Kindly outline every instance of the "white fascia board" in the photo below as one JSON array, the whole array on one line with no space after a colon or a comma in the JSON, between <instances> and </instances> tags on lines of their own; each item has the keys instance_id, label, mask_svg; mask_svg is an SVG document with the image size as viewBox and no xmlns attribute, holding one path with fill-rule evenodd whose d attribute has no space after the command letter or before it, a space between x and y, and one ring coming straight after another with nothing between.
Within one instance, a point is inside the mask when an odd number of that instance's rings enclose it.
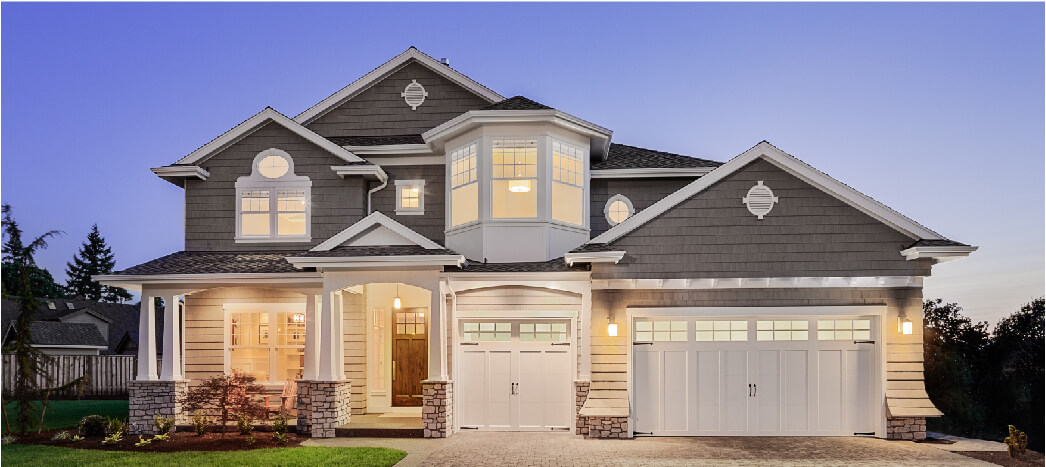
<instances>
[{"instance_id":1,"label":"white fascia board","mask_svg":"<svg viewBox=\"0 0 1046 467\"><path fill-rule=\"evenodd\" d=\"M500 95L447 65L443 64L412 47L388 61L295 117L295 121L302 124L307 124L356 95L400 68L412 59L417 61L433 71L493 103L499 102L506 99Z\"/></svg>"},{"instance_id":2,"label":"white fascia board","mask_svg":"<svg viewBox=\"0 0 1046 467\"><path fill-rule=\"evenodd\" d=\"M368 156L367 160L376 165L383 166L403 166L426 165L443 165L447 162L445 156L441 155L419 155L400 155L384 157L380 156Z\"/></svg>"},{"instance_id":3,"label":"white fascia board","mask_svg":"<svg viewBox=\"0 0 1046 467\"><path fill-rule=\"evenodd\" d=\"M179 160L175 164L196 164L254 132L264 124L270 121L277 123L347 162L362 162L362 159L348 151L271 108L268 107L238 125Z\"/></svg>"},{"instance_id":4,"label":"white fascia board","mask_svg":"<svg viewBox=\"0 0 1046 467\"><path fill-rule=\"evenodd\" d=\"M923 246L909 248L901 251L900 254L904 256L906 260L913 260L923 258L934 258L938 263L966 257L979 249L975 246Z\"/></svg>"},{"instance_id":5,"label":"white fascia board","mask_svg":"<svg viewBox=\"0 0 1046 467\"><path fill-rule=\"evenodd\" d=\"M445 249L444 247L385 215L379 211L375 211L342 231L314 247L310 251L318 252L329 251L334 248L353 238L374 226L380 225L385 227L426 249Z\"/></svg>"},{"instance_id":6,"label":"white fascia board","mask_svg":"<svg viewBox=\"0 0 1046 467\"><path fill-rule=\"evenodd\" d=\"M401 256L371 256L349 257L290 257L286 258L294 267L301 268L307 267L324 268L364 268L397 267L451 266L460 266L466 261L463 255L403 255Z\"/></svg>"},{"instance_id":7,"label":"white fascia board","mask_svg":"<svg viewBox=\"0 0 1046 467\"><path fill-rule=\"evenodd\" d=\"M345 149L357 155L400 155L433 154L432 149L426 144L400 144L396 145L383 145L361 146L341 146Z\"/></svg>"},{"instance_id":8,"label":"white fascia board","mask_svg":"<svg viewBox=\"0 0 1046 467\"><path fill-rule=\"evenodd\" d=\"M591 170L591 178L613 179L632 178L649 178L672 177L698 177L706 175L714 169L714 167L703 167L699 168L643 168L621 169L597 169Z\"/></svg>"},{"instance_id":9,"label":"white fascia board","mask_svg":"<svg viewBox=\"0 0 1046 467\"><path fill-rule=\"evenodd\" d=\"M596 290L639 289L687 290L728 289L751 288L922 288L924 279L919 276L869 276L867 277L779 277L745 278L639 279L593 279L592 289Z\"/></svg>"},{"instance_id":10,"label":"white fascia board","mask_svg":"<svg viewBox=\"0 0 1046 467\"><path fill-rule=\"evenodd\" d=\"M183 166L171 165L173 166L168 166L152 168L150 170L159 177L177 177L188 178L195 177L201 180L205 180L210 176L209 172L201 167L189 165L190 166Z\"/></svg>"},{"instance_id":11,"label":"white fascia board","mask_svg":"<svg viewBox=\"0 0 1046 467\"><path fill-rule=\"evenodd\" d=\"M386 172L378 165L369 165L332 166L329 168L342 178L349 176L362 176L372 178L382 182L385 182L388 178Z\"/></svg>"},{"instance_id":12,"label":"white fascia board","mask_svg":"<svg viewBox=\"0 0 1046 467\"><path fill-rule=\"evenodd\" d=\"M528 123L551 123L577 133L588 136L595 143L600 143L601 147L596 148L594 143L589 150L604 158L608 151L613 132L606 128L554 109L541 109L537 110L475 110L467 112L423 133L422 138L429 145L445 140L461 132L466 131L477 125L492 123L505 123L509 124Z\"/></svg>"},{"instance_id":13,"label":"white fascia board","mask_svg":"<svg viewBox=\"0 0 1046 467\"><path fill-rule=\"evenodd\" d=\"M568 253L564 254L564 259L567 264L572 266L575 263L610 263L617 264L623 257L626 251L609 251L607 252Z\"/></svg>"},{"instance_id":14,"label":"white fascia board","mask_svg":"<svg viewBox=\"0 0 1046 467\"><path fill-rule=\"evenodd\" d=\"M447 272L441 273L440 278L453 280L453 283L477 282L490 283L494 285L527 285L536 286L532 283L567 282L586 282L590 280L590 272L584 271L568 271L566 272L513 272L497 273Z\"/></svg>"},{"instance_id":15,"label":"white fascia board","mask_svg":"<svg viewBox=\"0 0 1046 467\"><path fill-rule=\"evenodd\" d=\"M614 241L657 217L742 168L758 158L762 158L797 177L914 239L944 239L941 235L904 216L879 202L861 193L771 145L764 141L738 156L737 156L705 175L641 211L588 242L594 244L604 244Z\"/></svg>"}]
</instances>

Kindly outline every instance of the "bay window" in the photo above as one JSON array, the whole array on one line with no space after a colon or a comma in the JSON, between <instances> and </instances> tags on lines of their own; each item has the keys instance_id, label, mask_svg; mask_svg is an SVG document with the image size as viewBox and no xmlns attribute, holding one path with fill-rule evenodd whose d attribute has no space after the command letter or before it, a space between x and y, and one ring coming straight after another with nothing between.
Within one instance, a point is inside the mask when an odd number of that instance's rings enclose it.
<instances>
[{"instance_id":1,"label":"bay window","mask_svg":"<svg viewBox=\"0 0 1046 467\"><path fill-rule=\"evenodd\" d=\"M551 219L577 225L584 225L584 149L554 140L552 146L553 180L551 191Z\"/></svg>"},{"instance_id":2,"label":"bay window","mask_svg":"<svg viewBox=\"0 0 1046 467\"><path fill-rule=\"evenodd\" d=\"M263 305L238 307L236 311L229 313L228 354L229 369L254 376L259 383L280 383L290 380L301 379L304 366L305 316L303 311L285 311L287 307L275 307Z\"/></svg>"},{"instance_id":3,"label":"bay window","mask_svg":"<svg viewBox=\"0 0 1046 467\"><path fill-rule=\"evenodd\" d=\"M533 139L525 140L504 140L494 139L492 146L492 168L491 201L492 209L491 214L493 218L537 218L538 185L537 180L537 141Z\"/></svg>"},{"instance_id":4,"label":"bay window","mask_svg":"<svg viewBox=\"0 0 1046 467\"><path fill-rule=\"evenodd\" d=\"M451 163L451 225L456 226L478 220L479 202L479 197L477 173L477 143L473 143L452 152L450 157Z\"/></svg>"}]
</instances>

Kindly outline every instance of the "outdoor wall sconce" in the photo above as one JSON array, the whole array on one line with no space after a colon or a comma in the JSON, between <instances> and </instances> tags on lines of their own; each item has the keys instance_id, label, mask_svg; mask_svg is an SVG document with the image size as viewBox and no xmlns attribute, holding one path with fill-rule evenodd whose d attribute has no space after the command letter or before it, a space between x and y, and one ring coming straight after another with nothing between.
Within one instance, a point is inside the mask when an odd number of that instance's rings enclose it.
<instances>
[{"instance_id":1,"label":"outdoor wall sconce","mask_svg":"<svg viewBox=\"0 0 1046 467\"><path fill-rule=\"evenodd\" d=\"M913 324L911 320L905 316L898 316L898 332L904 335L913 335Z\"/></svg>"},{"instance_id":2,"label":"outdoor wall sconce","mask_svg":"<svg viewBox=\"0 0 1046 467\"><path fill-rule=\"evenodd\" d=\"M611 337L616 337L618 334L618 328L617 324L612 322L612 318L608 315L608 320L607 335Z\"/></svg>"}]
</instances>

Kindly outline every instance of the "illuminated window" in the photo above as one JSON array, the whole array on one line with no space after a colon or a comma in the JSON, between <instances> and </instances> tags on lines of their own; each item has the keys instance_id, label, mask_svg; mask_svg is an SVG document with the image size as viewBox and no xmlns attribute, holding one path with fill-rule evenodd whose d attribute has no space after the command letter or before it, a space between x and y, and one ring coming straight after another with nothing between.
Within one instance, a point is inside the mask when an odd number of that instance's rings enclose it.
<instances>
[{"instance_id":1,"label":"illuminated window","mask_svg":"<svg viewBox=\"0 0 1046 467\"><path fill-rule=\"evenodd\" d=\"M473 143L450 153L451 195L451 226L457 226L478 220L478 202L479 198L477 176L477 144Z\"/></svg>"},{"instance_id":2,"label":"illuminated window","mask_svg":"<svg viewBox=\"0 0 1046 467\"><path fill-rule=\"evenodd\" d=\"M395 184L397 200L396 211L397 215L419 215L424 213L424 180L397 180Z\"/></svg>"},{"instance_id":3,"label":"illuminated window","mask_svg":"<svg viewBox=\"0 0 1046 467\"><path fill-rule=\"evenodd\" d=\"M258 164L258 172L263 176L267 178L273 179L281 177L287 173L289 169L289 163L286 159L278 155L268 155Z\"/></svg>"},{"instance_id":4,"label":"illuminated window","mask_svg":"<svg viewBox=\"0 0 1046 467\"><path fill-rule=\"evenodd\" d=\"M867 319L858 319L848 320L818 320L817 329L818 340L871 340L871 321Z\"/></svg>"},{"instance_id":5,"label":"illuminated window","mask_svg":"<svg viewBox=\"0 0 1046 467\"><path fill-rule=\"evenodd\" d=\"M756 333L758 341L805 341L809 340L809 322L805 320L783 320L765 321L761 320L757 322L757 328Z\"/></svg>"},{"instance_id":6,"label":"illuminated window","mask_svg":"<svg viewBox=\"0 0 1046 467\"><path fill-rule=\"evenodd\" d=\"M533 218L537 216L537 140L529 139L527 140L493 140L492 159L492 209L491 214L493 218Z\"/></svg>"},{"instance_id":7,"label":"illuminated window","mask_svg":"<svg viewBox=\"0 0 1046 467\"><path fill-rule=\"evenodd\" d=\"M634 209L630 200L623 195L617 194L610 198L607 203L604 210L605 217L611 226L619 224L634 214Z\"/></svg>"},{"instance_id":8,"label":"illuminated window","mask_svg":"<svg viewBox=\"0 0 1046 467\"><path fill-rule=\"evenodd\" d=\"M229 369L254 376L259 383L279 383L288 380L301 379L304 365L305 317L304 312L270 311L256 311L234 312L229 314Z\"/></svg>"},{"instance_id":9,"label":"illuminated window","mask_svg":"<svg viewBox=\"0 0 1046 467\"><path fill-rule=\"evenodd\" d=\"M306 200L305 191L301 190L277 190L277 236L298 236L305 235L306 231L306 227L305 223L306 219Z\"/></svg>"},{"instance_id":10,"label":"illuminated window","mask_svg":"<svg viewBox=\"0 0 1046 467\"><path fill-rule=\"evenodd\" d=\"M714 320L710 321L695 321L695 340L699 342L720 341L748 341L748 321L741 321Z\"/></svg>"},{"instance_id":11,"label":"illuminated window","mask_svg":"<svg viewBox=\"0 0 1046 467\"><path fill-rule=\"evenodd\" d=\"M425 318L425 313L421 312L398 312L395 314L396 320L396 334L424 335L426 333Z\"/></svg>"},{"instance_id":12,"label":"illuminated window","mask_svg":"<svg viewBox=\"0 0 1046 467\"><path fill-rule=\"evenodd\" d=\"M584 149L554 140L552 145L553 181L551 189L551 219L577 225L584 225Z\"/></svg>"},{"instance_id":13,"label":"illuminated window","mask_svg":"<svg viewBox=\"0 0 1046 467\"><path fill-rule=\"evenodd\" d=\"M687 339L687 321L674 321L660 320L658 321L637 321L635 324L635 341L640 342L685 342Z\"/></svg>"},{"instance_id":14,"label":"illuminated window","mask_svg":"<svg viewBox=\"0 0 1046 467\"><path fill-rule=\"evenodd\" d=\"M512 323L506 322L467 322L463 324L463 340L466 342L507 342L511 340L511 329Z\"/></svg>"},{"instance_id":15,"label":"illuminated window","mask_svg":"<svg viewBox=\"0 0 1046 467\"><path fill-rule=\"evenodd\" d=\"M256 155L251 176L238 177L235 185L238 195L236 242L256 242L307 241L311 239L309 229L311 182L308 177L294 175L292 158L286 152L273 148Z\"/></svg>"},{"instance_id":16,"label":"illuminated window","mask_svg":"<svg viewBox=\"0 0 1046 467\"><path fill-rule=\"evenodd\" d=\"M535 323L519 323L519 338L520 342L565 342L567 339L567 324L563 322L558 323L539 322Z\"/></svg>"}]
</instances>

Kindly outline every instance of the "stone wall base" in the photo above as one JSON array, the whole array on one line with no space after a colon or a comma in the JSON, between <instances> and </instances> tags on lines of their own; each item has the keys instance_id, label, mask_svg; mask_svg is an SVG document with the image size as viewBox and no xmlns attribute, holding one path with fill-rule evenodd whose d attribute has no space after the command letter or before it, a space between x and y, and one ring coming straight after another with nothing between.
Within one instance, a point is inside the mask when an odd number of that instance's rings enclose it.
<instances>
[{"instance_id":1,"label":"stone wall base","mask_svg":"<svg viewBox=\"0 0 1046 467\"><path fill-rule=\"evenodd\" d=\"M628 417L590 416L584 417L588 428L588 433L584 436L589 439L613 439L632 438L631 432L628 426Z\"/></svg>"},{"instance_id":2,"label":"stone wall base","mask_svg":"<svg viewBox=\"0 0 1046 467\"><path fill-rule=\"evenodd\" d=\"M444 438L450 436L453 423L453 381L424 380L422 384L423 392L423 404L422 415L424 426L424 438Z\"/></svg>"},{"instance_id":3,"label":"stone wall base","mask_svg":"<svg viewBox=\"0 0 1046 467\"><path fill-rule=\"evenodd\" d=\"M334 437L336 427L349 423L351 411L350 407L351 397L351 381L317 381L297 380L297 430L299 434L305 434L318 438L329 438Z\"/></svg>"},{"instance_id":4,"label":"stone wall base","mask_svg":"<svg viewBox=\"0 0 1046 467\"><path fill-rule=\"evenodd\" d=\"M590 381L575 381L574 383L576 399L575 421L575 434L580 435L587 435L589 431L588 426L584 417L580 417L579 413L587 400L590 389L591 383Z\"/></svg>"},{"instance_id":5,"label":"stone wall base","mask_svg":"<svg viewBox=\"0 0 1046 467\"><path fill-rule=\"evenodd\" d=\"M887 439L900 440L922 440L926 439L926 418L887 418Z\"/></svg>"},{"instance_id":6,"label":"stone wall base","mask_svg":"<svg viewBox=\"0 0 1046 467\"><path fill-rule=\"evenodd\" d=\"M129 415L128 419L129 429L132 434L157 434L154 420L157 415L164 418L175 418L175 426L188 424L188 417L181 408L181 401L187 392L189 384L188 380L172 381L137 381L133 380L128 382L129 400Z\"/></svg>"}]
</instances>

